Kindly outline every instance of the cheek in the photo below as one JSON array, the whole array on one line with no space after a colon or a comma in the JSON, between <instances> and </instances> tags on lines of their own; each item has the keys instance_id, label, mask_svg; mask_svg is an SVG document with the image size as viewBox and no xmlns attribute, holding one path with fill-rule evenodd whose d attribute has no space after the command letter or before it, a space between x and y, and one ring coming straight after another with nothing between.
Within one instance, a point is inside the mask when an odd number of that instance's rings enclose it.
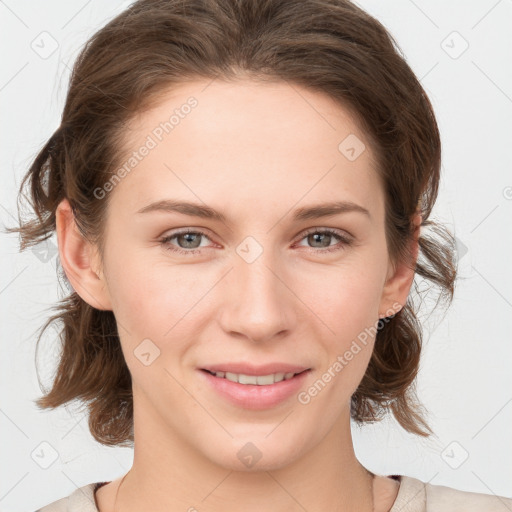
<instances>
[{"instance_id":1,"label":"cheek","mask_svg":"<svg viewBox=\"0 0 512 512\"><path fill-rule=\"evenodd\" d=\"M321 318L331 331L327 336L321 338L326 357L323 360L316 380L301 395L302 403L315 402L315 407L324 414L326 410L330 419L334 422L343 408L347 407L351 397L359 385L366 371L373 350L378 319L378 311L380 294L374 276L348 272L342 274L334 281L328 291L317 297Z\"/></svg>"},{"instance_id":2,"label":"cheek","mask_svg":"<svg viewBox=\"0 0 512 512\"><path fill-rule=\"evenodd\" d=\"M123 264L112 269L109 275L109 290L111 294L113 307L123 344L128 349L132 351L145 339L151 340L161 352L161 361L166 358L165 353L172 349L173 359L186 349L186 341L194 330L199 328L201 320L199 314L204 303L200 301L208 292L211 287L211 279L206 279L200 275L194 266L172 266L167 263L158 262L151 265L147 263L147 258L139 257L136 253L125 256Z\"/></svg>"},{"instance_id":3,"label":"cheek","mask_svg":"<svg viewBox=\"0 0 512 512\"><path fill-rule=\"evenodd\" d=\"M361 329L368 327L377 321L382 289L380 272L369 265L351 265L347 264L342 267L325 269L323 273L315 273L315 276L302 281L302 294L308 297L319 317L327 326L336 339L345 342L350 338L357 335Z\"/></svg>"},{"instance_id":4,"label":"cheek","mask_svg":"<svg viewBox=\"0 0 512 512\"><path fill-rule=\"evenodd\" d=\"M329 334L321 337L326 356L322 364L320 381L317 386L318 390L326 388L326 392L322 392L323 399L318 401L318 407L327 403L335 403L342 407L357 388L365 372L373 351L382 289L382 276L376 261L371 266L368 259L366 265L346 265L333 272L331 268L329 285L321 289L315 287L314 302L322 323L329 327L329 331L321 329ZM340 411L334 407L333 415ZM318 391L311 389L313 394Z\"/></svg>"},{"instance_id":5,"label":"cheek","mask_svg":"<svg viewBox=\"0 0 512 512\"><path fill-rule=\"evenodd\" d=\"M143 264L137 259L125 258L122 265L110 274L109 288L114 299L112 303L119 331L123 353L128 367L137 386L149 392L153 389L160 389L162 393L169 387L169 375L162 370L166 368L174 373L173 365L180 360L187 349L187 341L190 337L191 326L187 313L191 308L194 296L177 276L177 272L168 268L165 270Z\"/></svg>"},{"instance_id":6,"label":"cheek","mask_svg":"<svg viewBox=\"0 0 512 512\"><path fill-rule=\"evenodd\" d=\"M157 263L157 264L150 263L144 251L130 250L123 251L116 248L109 250L108 261L108 286L114 311L118 320L134 326L137 331L149 329L154 322L171 322L173 313L181 309L187 295L184 283L177 269Z\"/></svg>"}]
</instances>

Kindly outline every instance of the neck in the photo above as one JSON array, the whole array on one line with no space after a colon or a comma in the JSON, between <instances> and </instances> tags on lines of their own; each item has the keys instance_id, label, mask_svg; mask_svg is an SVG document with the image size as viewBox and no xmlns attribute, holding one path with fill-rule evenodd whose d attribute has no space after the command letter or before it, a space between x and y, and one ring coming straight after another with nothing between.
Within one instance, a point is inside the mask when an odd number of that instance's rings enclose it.
<instances>
[{"instance_id":1,"label":"neck","mask_svg":"<svg viewBox=\"0 0 512 512\"><path fill-rule=\"evenodd\" d=\"M113 512L128 512L145 509L157 512L180 510L194 511L207 509L211 512L239 509L242 503L244 512L265 510L269 512L312 512L328 510L339 512L373 511L373 475L364 468L355 457L351 436L349 415L341 421L313 448L284 467L256 469L258 465L248 471L240 471L222 467L208 459L163 425L161 429L155 428L159 421L148 421L148 410L139 416L145 421L139 421L135 410L134 425L135 444L133 465L118 488L116 503Z\"/></svg>"}]
</instances>

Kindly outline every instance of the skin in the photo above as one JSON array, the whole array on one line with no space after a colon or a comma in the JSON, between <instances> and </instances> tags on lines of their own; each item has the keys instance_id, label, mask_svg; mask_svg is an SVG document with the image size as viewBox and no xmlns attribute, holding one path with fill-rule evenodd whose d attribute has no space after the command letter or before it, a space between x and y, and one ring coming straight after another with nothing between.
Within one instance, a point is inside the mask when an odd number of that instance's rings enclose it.
<instances>
[{"instance_id":1,"label":"skin","mask_svg":"<svg viewBox=\"0 0 512 512\"><path fill-rule=\"evenodd\" d=\"M375 343L372 336L347 365L305 406L295 396L267 410L251 411L228 403L198 378L198 367L230 360L259 364L278 360L311 368L302 390L307 390L348 349L359 334L405 304L415 272L405 265L395 265L388 256L384 227L384 197L369 142L349 112L325 95L283 82L268 84L242 80L233 83L198 81L180 85L163 95L157 106L134 119L126 135L127 155L141 146L154 128L193 95L199 103L112 191L106 221L104 260L95 247L79 235L66 199L57 210L57 230L61 262L74 289L94 308L112 310L118 323L122 349L133 380L135 445L133 465L119 490L116 511L222 510L269 511L371 510L372 494L377 512L389 511L396 497L399 483L380 475L374 478L355 457L350 427L350 399L364 375ZM136 213L151 202L170 198L208 205L226 216L225 222L168 212ZM351 201L369 210L369 216L356 212L294 222L291 215L296 208L337 200ZM191 241L179 236L164 244L160 240L181 228L200 229L208 234L200 239L199 254L177 254L168 247L191 251ZM328 236L326 244L340 249L329 252L305 230L331 228L352 236L352 245ZM101 512L113 512L119 478L97 490L96 501ZM367 148L352 162L338 150L339 143L354 133ZM258 241L264 252L250 264L235 251L248 235ZM147 367L133 353L144 339L150 339L161 354ZM250 441L263 455L253 467L245 467L236 453ZM418 229L410 252L416 259Z\"/></svg>"}]
</instances>

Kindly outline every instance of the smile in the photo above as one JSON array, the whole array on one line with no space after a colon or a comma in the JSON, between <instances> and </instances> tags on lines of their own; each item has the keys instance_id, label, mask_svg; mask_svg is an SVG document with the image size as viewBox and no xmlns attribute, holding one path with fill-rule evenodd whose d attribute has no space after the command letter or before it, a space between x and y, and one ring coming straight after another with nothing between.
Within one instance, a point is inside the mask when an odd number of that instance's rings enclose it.
<instances>
[{"instance_id":1,"label":"smile","mask_svg":"<svg viewBox=\"0 0 512 512\"><path fill-rule=\"evenodd\" d=\"M264 371L259 374L249 375L245 373L238 373L223 371L215 369L208 370L204 368L197 372L211 391L222 400L228 402L237 407L252 410L261 410L270 409L287 402L295 404L295 401L290 402L304 386L307 376L311 373L311 369L305 369L294 368L300 372L282 372L268 373Z\"/></svg>"},{"instance_id":2,"label":"smile","mask_svg":"<svg viewBox=\"0 0 512 512\"><path fill-rule=\"evenodd\" d=\"M265 375L248 375L240 373L222 372L212 372L208 370L204 370L216 377L223 378L236 383L247 385L254 385L265 386L280 382L284 380L288 380L299 374L291 372L287 373L276 373Z\"/></svg>"}]
</instances>

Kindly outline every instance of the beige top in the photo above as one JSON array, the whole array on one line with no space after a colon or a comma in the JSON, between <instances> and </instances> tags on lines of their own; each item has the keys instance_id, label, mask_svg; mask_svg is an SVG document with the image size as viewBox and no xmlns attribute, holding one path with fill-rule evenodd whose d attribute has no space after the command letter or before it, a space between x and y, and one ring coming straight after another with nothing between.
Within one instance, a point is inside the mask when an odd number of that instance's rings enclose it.
<instances>
[{"instance_id":1,"label":"beige top","mask_svg":"<svg viewBox=\"0 0 512 512\"><path fill-rule=\"evenodd\" d=\"M400 481L398 494L390 512L501 512L512 511L512 498L463 491L444 486L425 483L415 478L402 475L392 477ZM72 494L39 509L35 512L99 512L96 503L94 494L96 490L107 482L99 482L89 484L75 490Z\"/></svg>"}]
</instances>

